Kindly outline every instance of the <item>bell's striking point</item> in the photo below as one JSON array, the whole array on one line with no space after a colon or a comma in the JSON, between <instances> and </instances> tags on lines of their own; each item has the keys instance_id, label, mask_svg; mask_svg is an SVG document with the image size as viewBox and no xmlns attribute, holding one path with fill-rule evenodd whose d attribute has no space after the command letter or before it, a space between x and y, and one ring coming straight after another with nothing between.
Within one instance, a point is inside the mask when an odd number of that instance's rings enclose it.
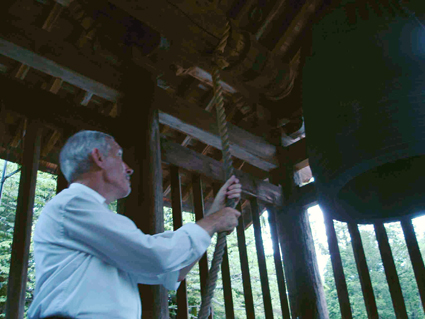
<instances>
[{"instance_id":1,"label":"bell's striking point","mask_svg":"<svg viewBox=\"0 0 425 319\"><path fill-rule=\"evenodd\" d=\"M425 210L425 29L410 12L402 8L395 2L390 6L377 5L378 1L370 1L358 6L354 1L346 2L326 15L313 28L312 53L307 59L303 75L303 103L309 159L319 194L319 203L337 220L362 222L389 221L405 215L415 215Z\"/></svg>"}]
</instances>

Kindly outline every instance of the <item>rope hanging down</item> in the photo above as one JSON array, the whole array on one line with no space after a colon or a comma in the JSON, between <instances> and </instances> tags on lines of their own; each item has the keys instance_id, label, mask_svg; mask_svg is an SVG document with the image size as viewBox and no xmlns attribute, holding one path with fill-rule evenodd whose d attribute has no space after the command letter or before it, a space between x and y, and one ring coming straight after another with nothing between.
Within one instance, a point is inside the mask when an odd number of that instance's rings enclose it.
<instances>
[{"instance_id":1,"label":"rope hanging down","mask_svg":"<svg viewBox=\"0 0 425 319\"><path fill-rule=\"evenodd\" d=\"M217 121L221 138L223 158L225 173L225 180L228 180L234 173L232 160L230 152L229 136L226 121L226 117L224 107L223 94L223 90L220 84L220 70L224 68L228 65L223 56L224 51L230 34L230 22L228 21L224 32L219 44L215 50L213 59L215 66L213 72L213 77L214 97L216 105L217 117ZM207 286L205 292L202 297L201 308L197 319L207 319L210 313L211 301L213 297L219 270L223 257L224 249L226 245L226 232L220 232L217 237L217 241L213 258L207 282ZM236 199L226 199L226 207L236 208Z\"/></svg>"}]
</instances>

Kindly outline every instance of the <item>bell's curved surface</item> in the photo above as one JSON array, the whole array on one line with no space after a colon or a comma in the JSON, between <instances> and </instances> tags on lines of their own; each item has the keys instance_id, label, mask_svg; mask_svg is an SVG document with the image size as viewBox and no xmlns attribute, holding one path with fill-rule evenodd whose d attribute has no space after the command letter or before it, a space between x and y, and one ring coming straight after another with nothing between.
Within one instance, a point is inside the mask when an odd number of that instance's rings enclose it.
<instances>
[{"instance_id":1,"label":"bell's curved surface","mask_svg":"<svg viewBox=\"0 0 425 319\"><path fill-rule=\"evenodd\" d=\"M309 158L321 204L334 218L345 221L367 222L396 220L403 215L419 214L425 211L425 29L414 16L395 7L373 6L369 4L380 1L370 1L360 6L351 1L326 15L313 29L313 40L312 53L307 59L303 75L303 105Z\"/></svg>"}]
</instances>

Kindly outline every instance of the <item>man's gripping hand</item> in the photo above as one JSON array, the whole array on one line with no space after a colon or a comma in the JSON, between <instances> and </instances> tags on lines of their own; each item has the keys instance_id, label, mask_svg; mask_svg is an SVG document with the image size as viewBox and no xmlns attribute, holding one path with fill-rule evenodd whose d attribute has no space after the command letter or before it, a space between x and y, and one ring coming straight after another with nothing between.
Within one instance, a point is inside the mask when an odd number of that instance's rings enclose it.
<instances>
[{"instance_id":1,"label":"man's gripping hand","mask_svg":"<svg viewBox=\"0 0 425 319\"><path fill-rule=\"evenodd\" d=\"M208 232L211 237L213 236L215 232L226 232L231 233L238 224L238 219L242 213L232 208L226 207L222 209L205 217L197 222L198 225Z\"/></svg>"},{"instance_id":2,"label":"man's gripping hand","mask_svg":"<svg viewBox=\"0 0 425 319\"><path fill-rule=\"evenodd\" d=\"M233 175L232 177L227 180L225 184L221 187L215 198L213 203L207 215L218 211L224 208L226 201L226 197L230 199L234 198L238 203L241 196L242 187L237 178Z\"/></svg>"}]
</instances>

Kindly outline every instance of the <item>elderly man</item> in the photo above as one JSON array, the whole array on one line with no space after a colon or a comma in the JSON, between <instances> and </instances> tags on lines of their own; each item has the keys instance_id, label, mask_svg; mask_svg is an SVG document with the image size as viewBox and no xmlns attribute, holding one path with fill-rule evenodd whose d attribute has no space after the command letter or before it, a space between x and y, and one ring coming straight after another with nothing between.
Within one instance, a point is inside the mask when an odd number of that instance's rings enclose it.
<instances>
[{"instance_id":1,"label":"elderly man","mask_svg":"<svg viewBox=\"0 0 425 319\"><path fill-rule=\"evenodd\" d=\"M34 251L36 266L36 287L34 299L28 313L29 318L128 319L139 319L141 315L141 304L137 284L160 284L171 290L175 290L195 263L205 252L215 232L232 231L236 225L240 213L232 208L224 208L225 197L240 199L241 186L235 177L230 178L221 189L214 201L211 213L195 224L187 224L176 231L153 235L146 235L139 230L131 220L124 216L111 212L106 205L117 199L125 197L130 193L130 176L134 171L122 160L123 152L112 136L100 132L90 131L81 131L70 138L62 149L60 156L61 170L71 186L58 194L45 206L36 226L34 236Z\"/></svg>"}]
</instances>

